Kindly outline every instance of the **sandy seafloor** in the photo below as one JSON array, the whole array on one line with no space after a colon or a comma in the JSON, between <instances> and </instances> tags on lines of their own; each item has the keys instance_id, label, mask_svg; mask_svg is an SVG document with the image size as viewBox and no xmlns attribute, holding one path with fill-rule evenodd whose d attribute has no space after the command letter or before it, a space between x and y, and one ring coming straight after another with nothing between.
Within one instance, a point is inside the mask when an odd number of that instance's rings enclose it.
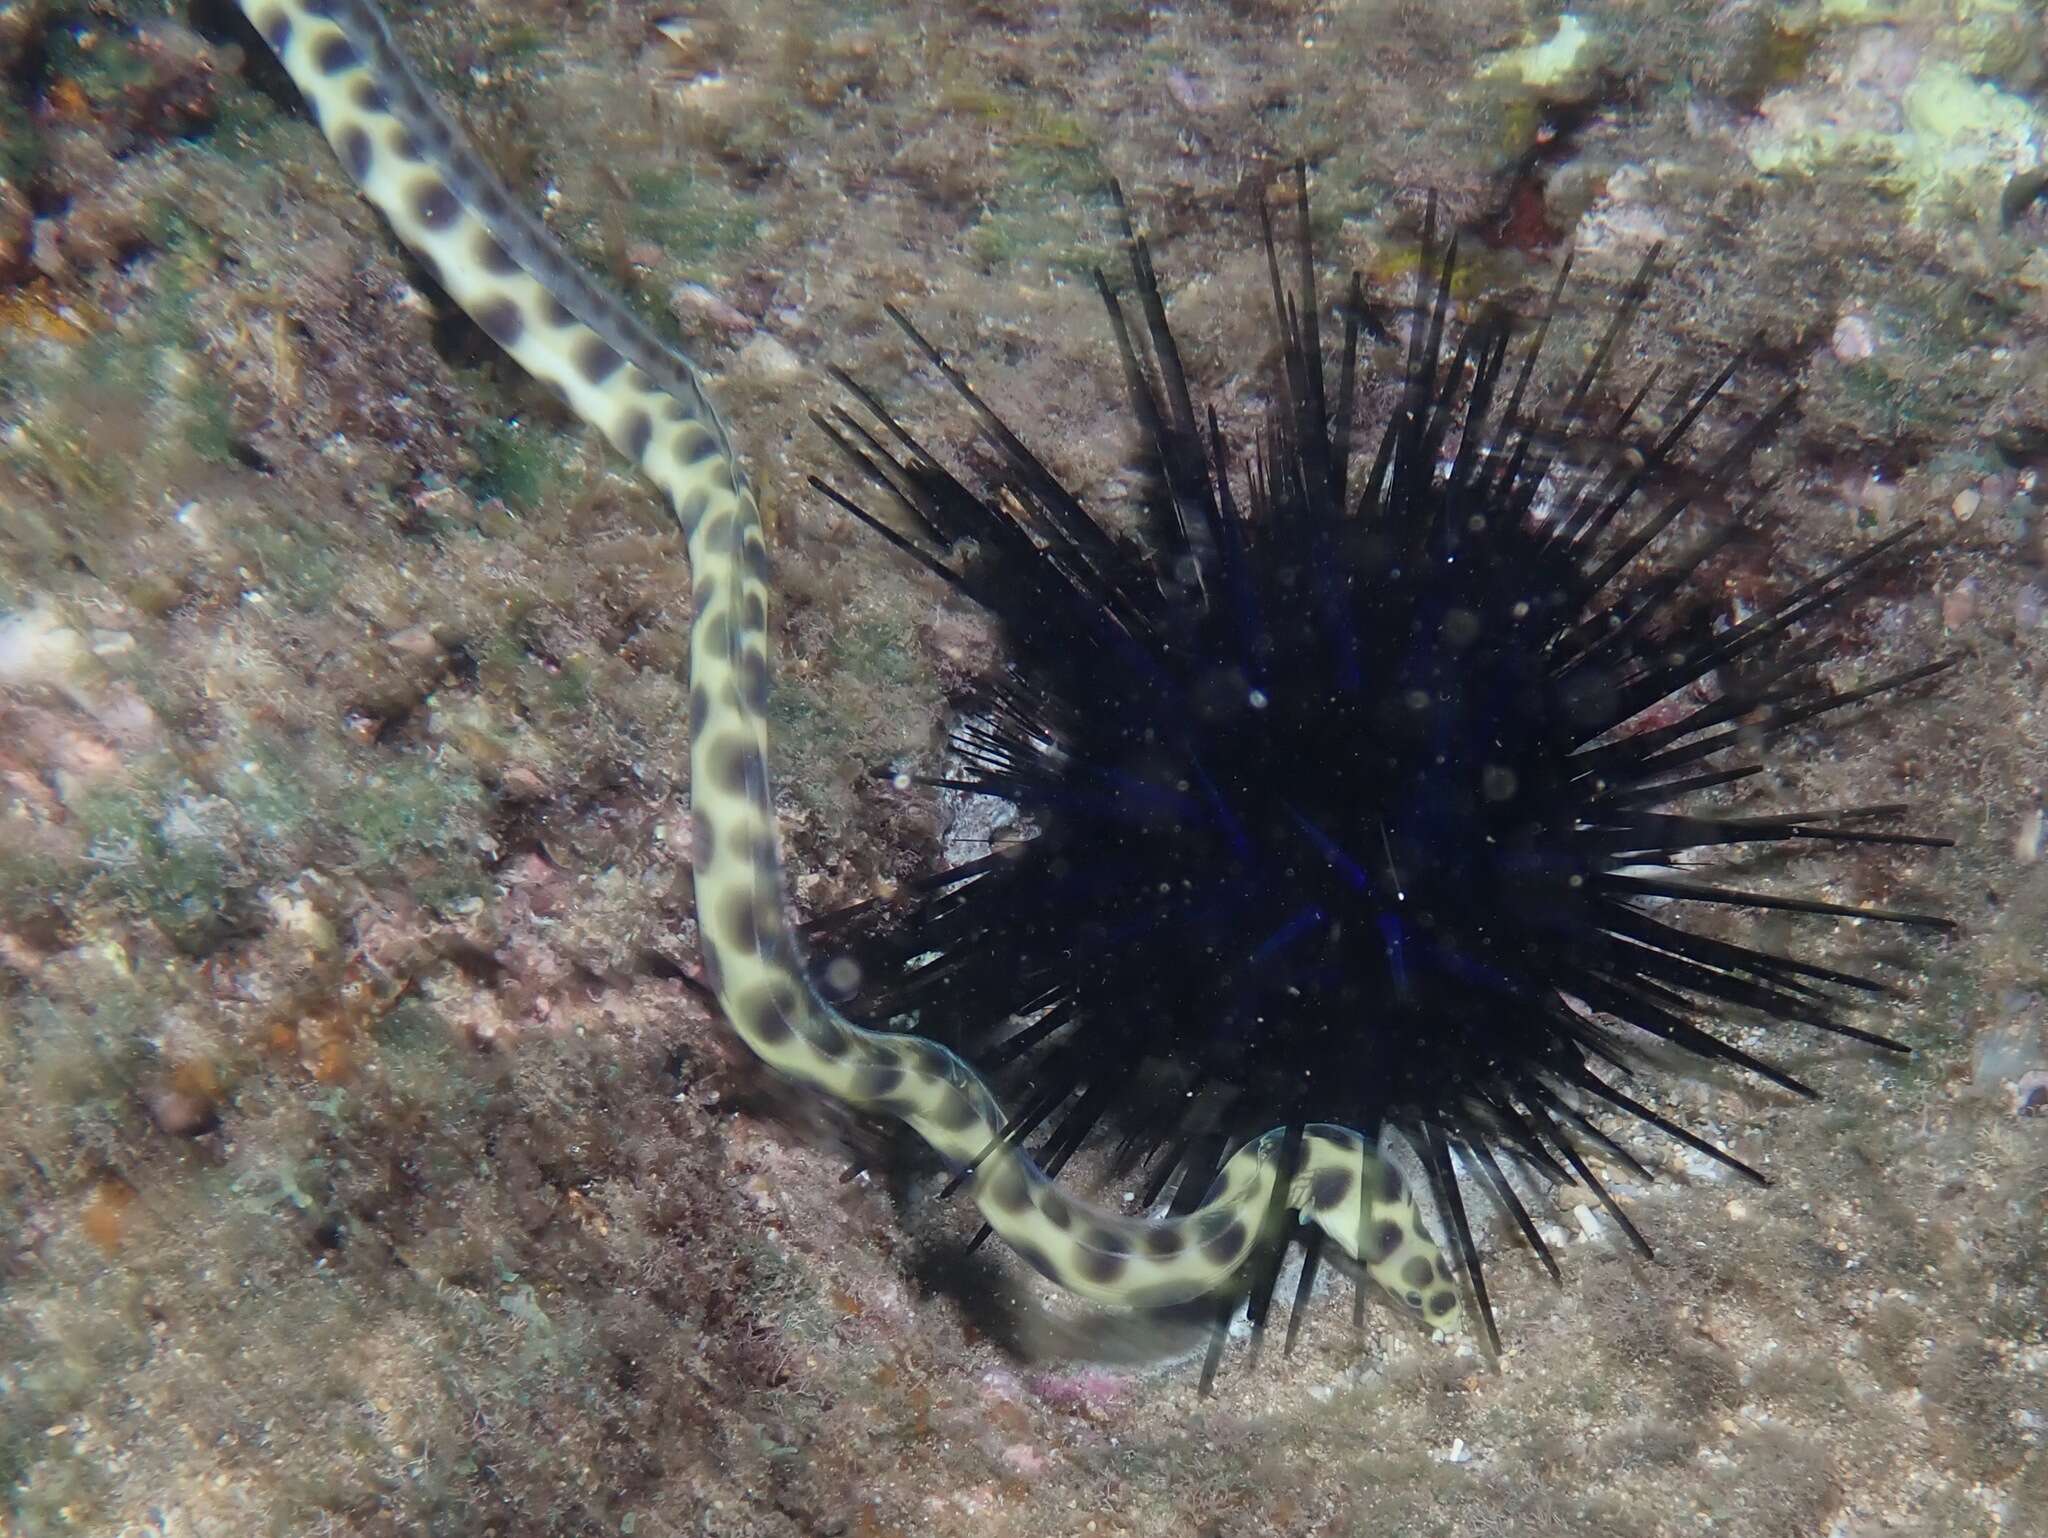
<instances>
[{"instance_id":1,"label":"sandy seafloor","mask_svg":"<svg viewBox=\"0 0 2048 1538\"><path fill-rule=\"evenodd\" d=\"M1255 206L1280 166L1307 156L1324 268L1398 283L1432 186L1486 286L1527 296L1575 242L1585 299L1559 326L1567 359L1649 240L1671 255L1628 367L1759 349L1716 433L1796 381L1802 413L1768 461L1783 478L1748 602L1854 542L1924 518L1933 552L1833 623L1842 686L1949 651L1967 661L1932 690L1785 751L1786 789L1822 802L1911 801L1953 854L1805 862L1791 874L1836 899L1944 908L1962 930L1891 955L1909 1061L1780 1040L1825 1105L1692 1080L1663 1096L1776 1179L1758 1192L1666 1155L1673 1179L1625 1192L1658 1257L1641 1263L1569 1192L1552 1218L1567 1262L1562 1291L1496 1235L1491 1275L1510 1349L1500 1363L1322 1298L1291 1361L1234 1350L1212 1399L1143 1332L1087 1330L1000 1254L958 1259L973 1222L902 1143L779 1089L729 1039L690 984L681 551L653 494L457 318L389 237L226 5L18 0L0 6L0 1416L0 1531L42 1534L1216 1535L2037 1535L2047 1533L2048 865L2041 858L2048 652L2048 206L2013 185L2048 143L2042 7L2024 0L1592 0L1570 17L1516 0L924 5L421 0L392 6L407 43L519 191L704 362L763 488L778 543L776 763L796 900L815 912L931 864L943 809L855 770L927 757L985 638L937 592L803 487L828 461L807 413L835 398L822 366L847 366L951 447L969 437L880 313L894 299L941 339L1075 482L1112 505L1131 474L1116 368L1085 269L1115 253L1102 185L1114 173L1153 236L1202 397L1253 421L1270 376ZM1820 954L1867 958L1882 936L1807 928Z\"/></svg>"}]
</instances>

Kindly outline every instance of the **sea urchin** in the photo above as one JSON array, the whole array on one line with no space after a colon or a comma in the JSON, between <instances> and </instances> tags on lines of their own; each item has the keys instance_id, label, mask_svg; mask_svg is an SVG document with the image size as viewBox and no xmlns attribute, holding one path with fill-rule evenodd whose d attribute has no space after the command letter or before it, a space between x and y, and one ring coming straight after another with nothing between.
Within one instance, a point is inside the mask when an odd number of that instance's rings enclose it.
<instances>
[{"instance_id":1,"label":"sea urchin","mask_svg":"<svg viewBox=\"0 0 2048 1538\"><path fill-rule=\"evenodd\" d=\"M842 378L870 416L839 410L823 424L892 514L820 482L818 488L994 617L1007 661L967 706L942 786L1014 806L1024 834L920 883L908 901L833 917L820 931L858 963L854 1013L937 1038L982 1070L1012 1109L1008 1129L1053 1174L1093 1140L1145 1172L1142 1201L1193 1208L1230 1152L1274 1127L1398 1128L1417 1151L1494 1345L1499 1339L1459 1185L1481 1189L1557 1275L1524 1200L1531 1179L1582 1182L1636 1248L1649 1249L1587 1159L1643 1168L1607 1128L1633 1119L1760 1183L1755 1170L1622 1088L1649 1037L1810 1096L1808 1087L1735 1043L1733 1027L1792 1023L1902 1051L1844 1018L1853 996L1889 991L1876 980L1694 926L1688 916L1728 906L1940 929L1946 920L1722 883L1690 869L1717 851L1789 844L1945 844L1890 828L1902 807L1730 810L1723 788L1757 775L1794 729L1933 675L1937 661L1835 693L1818 676L1831 644L1813 622L1905 552L1910 530L1873 543L1743 617L1723 618L1705 575L1760 523L1750 461L1792 410L1788 393L1710 455L1687 448L1736 366L1681 387L1653 420L1649 386L1617 399L1613 367L1657 260L1645 260L1581 371L1550 399L1532 382L1566 274L1523 347L1504 307L1452 324L1456 248L1426 220L1394 411L1375 445L1361 444L1361 334L1394 345L1354 274L1334 348L1324 338L1300 176L1300 258L1291 293L1268 220L1264 237L1281 366L1263 430L1249 454L1232 452L1212 410L1199 416L1145 241L1127 234L1139 327L1099 273L1147 471L1142 543L1110 531L902 317L905 333L971 410L997 469L974 488L954 476L871 395ZM1301 1233L1311 1285L1322 1234L1279 1222L1220 1305L1265 1318L1285 1236Z\"/></svg>"}]
</instances>

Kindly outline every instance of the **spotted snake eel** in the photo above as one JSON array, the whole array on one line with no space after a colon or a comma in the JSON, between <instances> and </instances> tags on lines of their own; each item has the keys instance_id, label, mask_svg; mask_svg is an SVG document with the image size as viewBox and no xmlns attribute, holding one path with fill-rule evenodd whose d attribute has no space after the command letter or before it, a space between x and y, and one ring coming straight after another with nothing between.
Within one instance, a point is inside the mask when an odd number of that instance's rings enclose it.
<instances>
[{"instance_id":1,"label":"spotted snake eel","mask_svg":"<svg viewBox=\"0 0 2048 1538\"><path fill-rule=\"evenodd\" d=\"M555 390L664 492L687 542L694 602L689 668L695 897L704 970L727 1019L751 1049L776 1070L859 1111L899 1117L954 1168L972 1172L966 1186L992 1230L1052 1283L1098 1304L1152 1308L1231 1294L1272 1220L1294 1211L1321 1228L1391 1299L1433 1325L1455 1332L1463 1322L1459 1292L1400 1172L1355 1130L1317 1123L1301 1129L1296 1145L1278 1128L1235 1151L1201 1206L1163 1218L1122 1214L1065 1193L1011 1137L997 1097L965 1061L934 1041L859 1028L814 989L786 911L768 767L768 550L757 505L727 429L693 365L591 279L489 170L403 57L371 0L237 0L291 77L347 171L451 298L526 371ZM1284 1170L1292 1179L1283 1205L1275 1197Z\"/></svg>"}]
</instances>

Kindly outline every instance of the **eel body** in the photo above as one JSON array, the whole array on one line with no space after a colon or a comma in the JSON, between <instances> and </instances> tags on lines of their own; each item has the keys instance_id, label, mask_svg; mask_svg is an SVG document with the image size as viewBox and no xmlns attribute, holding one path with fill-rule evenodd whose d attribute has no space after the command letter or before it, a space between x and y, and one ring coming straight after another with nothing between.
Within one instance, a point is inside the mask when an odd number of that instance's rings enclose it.
<instances>
[{"instance_id":1,"label":"eel body","mask_svg":"<svg viewBox=\"0 0 2048 1538\"><path fill-rule=\"evenodd\" d=\"M1200 1207L1164 1218L1123 1214L1066 1193L1009 1137L1005 1113L981 1077L957 1055L929 1039L865 1030L842 1016L813 987L785 907L768 765L769 553L755 500L727 430L693 365L592 280L491 172L405 60L371 0L237 0L302 93L343 166L450 295L520 366L555 390L663 491L686 538L694 600L689 671L695 893L704 968L729 1022L754 1052L780 1072L861 1111L897 1116L969 1179L967 1187L993 1231L1050 1281L1097 1304L1155 1307L1231 1292L1269 1224L1295 1211L1319 1227L1392 1298L1432 1325L1455 1332L1463 1321L1460 1294L1402 1176L1359 1131L1321 1124L1302 1129L1296 1148L1278 1128L1237 1150Z\"/></svg>"}]
</instances>

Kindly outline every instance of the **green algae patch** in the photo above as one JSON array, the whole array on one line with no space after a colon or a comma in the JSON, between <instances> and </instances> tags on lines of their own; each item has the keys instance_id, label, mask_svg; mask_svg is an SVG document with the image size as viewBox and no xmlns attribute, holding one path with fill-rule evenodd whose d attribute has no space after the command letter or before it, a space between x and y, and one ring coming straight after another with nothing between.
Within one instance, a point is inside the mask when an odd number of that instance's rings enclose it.
<instances>
[{"instance_id":1,"label":"green algae patch","mask_svg":"<svg viewBox=\"0 0 2048 1538\"><path fill-rule=\"evenodd\" d=\"M298 612L311 614L323 611L345 587L345 558L322 528L303 518L280 516L262 522L253 521L235 531L232 545L246 567L261 581L264 591Z\"/></svg>"},{"instance_id":2,"label":"green algae patch","mask_svg":"<svg viewBox=\"0 0 2048 1538\"><path fill-rule=\"evenodd\" d=\"M17 183L23 181L42 165L47 150L44 141L34 130L34 122L26 106L10 94L0 94L0 176Z\"/></svg>"},{"instance_id":3,"label":"green algae patch","mask_svg":"<svg viewBox=\"0 0 2048 1538\"><path fill-rule=\"evenodd\" d=\"M405 755L375 769L360 782L343 787L335 806L337 825L348 832L360 864L372 870L393 870L415 854L446 853L474 833L475 813L484 798L475 780L452 765L415 755Z\"/></svg>"},{"instance_id":4,"label":"green algae patch","mask_svg":"<svg viewBox=\"0 0 2048 1538\"><path fill-rule=\"evenodd\" d=\"M1845 87L1825 98L1803 91L1784 91L1764 99L1761 124L1747 137L1750 164L1766 175L1812 175L1864 166L1871 179L1900 199L1912 224L1926 224L1957 199L1970 206L1992 206L2010 178L2039 164L2048 135L2048 123L2026 99L1976 78L1956 63L1937 59L1923 64L1897 99L1876 80Z\"/></svg>"},{"instance_id":5,"label":"green algae patch","mask_svg":"<svg viewBox=\"0 0 2048 1538\"><path fill-rule=\"evenodd\" d=\"M520 512L531 512L559 491L567 478L562 439L522 421L487 417L472 440L478 468L467 478L465 488L478 502L498 498Z\"/></svg>"},{"instance_id":6,"label":"green algae patch","mask_svg":"<svg viewBox=\"0 0 2048 1538\"><path fill-rule=\"evenodd\" d=\"M626 179L630 197L628 218L635 232L659 247L666 257L697 276L716 276L722 271L722 258L757 241L761 216L720 182L685 165L672 168L637 171Z\"/></svg>"},{"instance_id":7,"label":"green algae patch","mask_svg":"<svg viewBox=\"0 0 2048 1538\"><path fill-rule=\"evenodd\" d=\"M1580 87L1604 64L1608 51L1597 30L1573 12L1562 12L1551 35L1545 40L1498 55L1480 69L1480 77L1514 80L1534 92L1552 94Z\"/></svg>"},{"instance_id":8,"label":"green algae patch","mask_svg":"<svg viewBox=\"0 0 2048 1538\"><path fill-rule=\"evenodd\" d=\"M15 310L22 323L0 331L0 405L11 429L0 442L0 474L18 477L23 494L0 496L0 559L31 585L61 591L79 561L96 573L128 567L164 489L190 483L237 462L238 443L229 388L202 352L194 301L220 256L210 237L164 202L147 232L155 247L134 298L120 314L104 314L85 304Z\"/></svg>"},{"instance_id":9,"label":"green algae patch","mask_svg":"<svg viewBox=\"0 0 2048 1538\"><path fill-rule=\"evenodd\" d=\"M1072 114L1043 110L1027 113L1012 128L1003 155L998 187L968 233L968 245L978 260L991 271L1038 265L1056 271L1085 273L1103 264L1101 215L1108 207L1112 177L1091 127Z\"/></svg>"},{"instance_id":10,"label":"green algae patch","mask_svg":"<svg viewBox=\"0 0 2048 1538\"><path fill-rule=\"evenodd\" d=\"M203 955L236 927L248 888L248 873L236 851L240 830L236 811L219 798L188 794L163 797L160 791L117 789L81 797L76 816L90 835L89 857L112 895L124 906L157 925L181 950Z\"/></svg>"},{"instance_id":11,"label":"green algae patch","mask_svg":"<svg viewBox=\"0 0 2048 1538\"><path fill-rule=\"evenodd\" d=\"M1902 171L1916 186L1931 187L1942 181L1964 181L1988 174L2005 176L2038 162L2042 135L2042 118L2025 100L1972 77L1955 65L1938 63L1924 68L1906 93L1904 104L1907 132L1898 148Z\"/></svg>"}]
</instances>

